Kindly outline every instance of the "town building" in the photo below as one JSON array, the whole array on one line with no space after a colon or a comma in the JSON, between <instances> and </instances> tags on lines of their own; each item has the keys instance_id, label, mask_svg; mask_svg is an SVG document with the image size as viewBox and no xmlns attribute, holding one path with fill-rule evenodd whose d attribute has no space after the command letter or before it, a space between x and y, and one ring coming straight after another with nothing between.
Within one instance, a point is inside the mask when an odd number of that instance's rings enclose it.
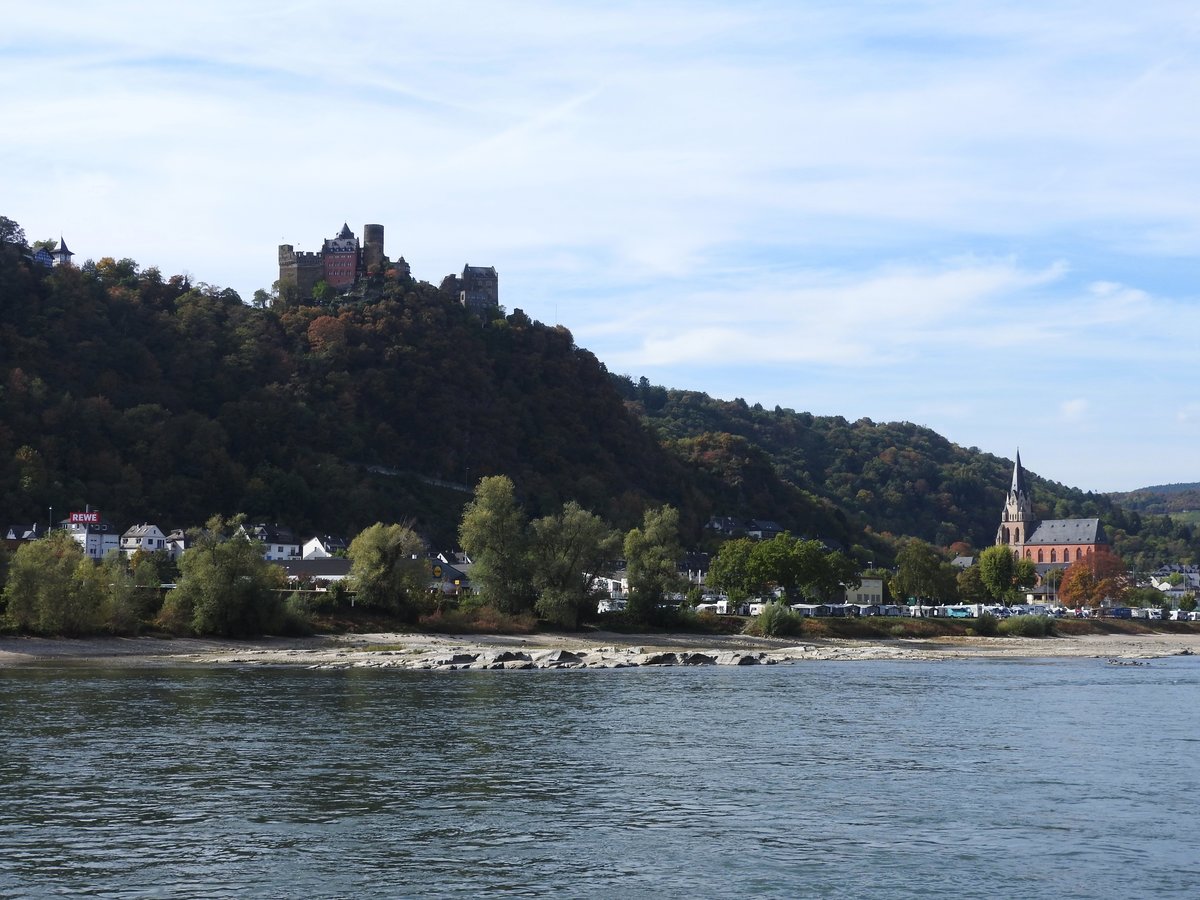
<instances>
[{"instance_id":1,"label":"town building","mask_svg":"<svg viewBox=\"0 0 1200 900\"><path fill-rule=\"evenodd\" d=\"M80 546L89 558L99 560L120 549L120 537L111 524L96 513L75 513L69 518L58 523Z\"/></svg>"},{"instance_id":2,"label":"town building","mask_svg":"<svg viewBox=\"0 0 1200 900\"><path fill-rule=\"evenodd\" d=\"M1010 489L1007 495L996 537L996 544L1010 547L1015 556L1033 561L1040 577L1052 569L1062 569L1074 562L1102 549L1107 549L1108 541L1099 518L1039 520L1035 515L1027 478L1017 451Z\"/></svg>"}]
</instances>

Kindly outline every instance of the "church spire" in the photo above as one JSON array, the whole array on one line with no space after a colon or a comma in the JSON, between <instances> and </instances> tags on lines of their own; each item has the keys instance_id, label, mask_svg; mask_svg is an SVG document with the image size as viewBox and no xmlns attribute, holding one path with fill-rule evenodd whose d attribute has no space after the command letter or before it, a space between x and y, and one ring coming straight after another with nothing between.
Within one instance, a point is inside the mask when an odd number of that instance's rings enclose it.
<instances>
[{"instance_id":1,"label":"church spire","mask_svg":"<svg viewBox=\"0 0 1200 900\"><path fill-rule=\"evenodd\" d=\"M1019 495L1027 493L1026 481L1023 468L1021 464L1019 448L1017 448L1010 492Z\"/></svg>"},{"instance_id":2,"label":"church spire","mask_svg":"<svg viewBox=\"0 0 1200 900\"><path fill-rule=\"evenodd\" d=\"M1011 484L1002 514L1000 526L997 533L997 544L1013 545L1018 551L1036 527L1037 522L1034 516L1032 501L1028 488L1026 476L1021 463L1018 449L1014 465Z\"/></svg>"}]
</instances>

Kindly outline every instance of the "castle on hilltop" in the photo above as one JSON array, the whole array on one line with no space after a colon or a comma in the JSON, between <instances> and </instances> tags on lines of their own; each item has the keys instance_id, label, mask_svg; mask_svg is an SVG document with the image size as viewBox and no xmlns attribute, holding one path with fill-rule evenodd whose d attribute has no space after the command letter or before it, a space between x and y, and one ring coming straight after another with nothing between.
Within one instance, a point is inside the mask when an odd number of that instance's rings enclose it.
<instances>
[{"instance_id":1,"label":"castle on hilltop","mask_svg":"<svg viewBox=\"0 0 1200 900\"><path fill-rule=\"evenodd\" d=\"M392 264L384 253L384 225L365 224L362 243L345 223L341 230L335 237L324 240L321 250L314 252L297 252L292 244L280 244L278 250L280 294L304 301L312 297L321 281L340 292L346 292L368 276L380 274L402 278L411 278L411 266L401 257ZM466 265L461 275L448 275L441 283L439 290L472 312L482 314L499 306L498 277L496 268Z\"/></svg>"},{"instance_id":2,"label":"castle on hilltop","mask_svg":"<svg viewBox=\"0 0 1200 900\"><path fill-rule=\"evenodd\" d=\"M297 252L291 244L281 244L278 249L280 291L290 286L299 298L310 298L318 283L323 281L339 291L347 290L367 275L381 271L385 260L384 249L384 226L376 224L364 225L364 240L361 245L358 239L345 223L338 235L323 242L322 250L315 252ZM401 257L400 263L407 272L407 265Z\"/></svg>"}]
</instances>

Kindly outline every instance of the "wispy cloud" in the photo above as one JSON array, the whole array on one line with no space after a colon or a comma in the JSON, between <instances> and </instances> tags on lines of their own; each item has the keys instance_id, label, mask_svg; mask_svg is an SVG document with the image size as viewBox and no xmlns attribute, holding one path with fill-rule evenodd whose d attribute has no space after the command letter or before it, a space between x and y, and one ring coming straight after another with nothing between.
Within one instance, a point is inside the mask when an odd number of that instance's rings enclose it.
<instances>
[{"instance_id":1,"label":"wispy cloud","mask_svg":"<svg viewBox=\"0 0 1200 900\"><path fill-rule=\"evenodd\" d=\"M1004 453L1037 409L1046 414L1042 457L1053 477L1090 486L1134 486L1141 465L1148 481L1191 480L1192 456L1184 442L1084 459L1056 430L1068 398L1097 397L1086 412L1096 440L1135 442L1129 427L1103 429L1105 420L1174 419L1197 372L1191 360L1162 346L1195 328L1200 181L1193 150L1200 141L1200 19L1192 3L1162 0L1137 7L1108 2L905 2L871 5L654 1L595 4L446 2L438 4L161 4L116 0L51 16L29 4L8 9L0 39L0 79L23 88L0 99L6 134L0 149L0 209L37 237L64 233L80 254L126 256L250 292L273 282L276 243L313 248L345 221L386 223L389 249L432 282L468 261L497 265L505 304L568 325L614 369L648 373L662 382L767 399L792 391L785 405L921 420L969 444Z\"/></svg>"}]
</instances>

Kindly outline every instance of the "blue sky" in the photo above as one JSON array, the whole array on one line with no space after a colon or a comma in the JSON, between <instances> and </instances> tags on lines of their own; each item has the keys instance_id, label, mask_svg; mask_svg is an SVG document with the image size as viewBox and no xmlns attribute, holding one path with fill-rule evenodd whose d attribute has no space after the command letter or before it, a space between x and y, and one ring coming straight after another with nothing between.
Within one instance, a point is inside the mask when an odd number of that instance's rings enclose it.
<instances>
[{"instance_id":1,"label":"blue sky","mask_svg":"<svg viewBox=\"0 0 1200 900\"><path fill-rule=\"evenodd\" d=\"M279 242L314 251L343 224L384 223L388 255L406 257L416 277L435 282L467 263L498 267L503 305L567 327L612 370L672 386L829 415L926 424L956 442L1010 457L1018 444L1031 471L1086 490L1123 490L1164 482L1199 481L1200 401L1195 339L1200 318L1200 7L1188 2L658 2L237 3L66 2L50 10L26 4L6 11L0 46L4 140L0 142L0 212L22 224L31 240L62 235L81 258L123 257L238 291L246 298L276 279Z\"/></svg>"}]
</instances>

